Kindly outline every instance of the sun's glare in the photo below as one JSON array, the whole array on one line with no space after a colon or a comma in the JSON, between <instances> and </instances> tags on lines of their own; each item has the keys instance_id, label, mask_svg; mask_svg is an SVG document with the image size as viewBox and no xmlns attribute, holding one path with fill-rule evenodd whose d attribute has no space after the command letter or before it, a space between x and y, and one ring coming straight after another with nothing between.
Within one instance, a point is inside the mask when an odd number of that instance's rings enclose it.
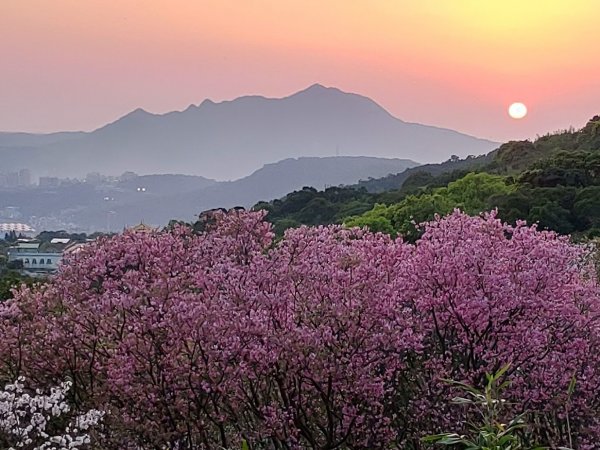
<instances>
[{"instance_id":1,"label":"sun's glare","mask_svg":"<svg viewBox=\"0 0 600 450\"><path fill-rule=\"evenodd\" d=\"M524 118L527 114L527 109L526 105L520 102L515 102L510 105L508 109L508 115L514 119L520 119Z\"/></svg>"}]
</instances>

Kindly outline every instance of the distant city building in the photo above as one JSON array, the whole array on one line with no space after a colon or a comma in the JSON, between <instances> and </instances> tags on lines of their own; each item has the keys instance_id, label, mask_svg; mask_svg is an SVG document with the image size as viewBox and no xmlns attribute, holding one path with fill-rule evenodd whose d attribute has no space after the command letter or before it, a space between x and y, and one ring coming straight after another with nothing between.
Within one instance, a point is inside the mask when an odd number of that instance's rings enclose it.
<instances>
[{"instance_id":1,"label":"distant city building","mask_svg":"<svg viewBox=\"0 0 600 450\"><path fill-rule=\"evenodd\" d=\"M90 184L99 184L106 180L105 179L106 177L97 172L91 172L93 173L88 173L86 176L85 181Z\"/></svg>"},{"instance_id":2,"label":"distant city building","mask_svg":"<svg viewBox=\"0 0 600 450\"><path fill-rule=\"evenodd\" d=\"M24 187L30 186L31 184L31 172L27 169L23 169L19 171L18 180L18 185Z\"/></svg>"},{"instance_id":3,"label":"distant city building","mask_svg":"<svg viewBox=\"0 0 600 450\"><path fill-rule=\"evenodd\" d=\"M27 187L31 185L31 172L27 169L21 169L20 171L10 172L6 172L0 173L0 188L8 188Z\"/></svg>"},{"instance_id":4,"label":"distant city building","mask_svg":"<svg viewBox=\"0 0 600 450\"><path fill-rule=\"evenodd\" d=\"M13 188L18 187L19 185L19 173L17 172L11 172L7 174L6 179L6 187Z\"/></svg>"},{"instance_id":5,"label":"distant city building","mask_svg":"<svg viewBox=\"0 0 600 450\"><path fill-rule=\"evenodd\" d=\"M57 177L40 177L39 180L39 187L44 188L54 188L59 186L60 184L60 179Z\"/></svg>"},{"instance_id":6,"label":"distant city building","mask_svg":"<svg viewBox=\"0 0 600 450\"><path fill-rule=\"evenodd\" d=\"M138 175L134 172L128 171L119 176L119 181L123 182L130 181L138 177Z\"/></svg>"}]
</instances>

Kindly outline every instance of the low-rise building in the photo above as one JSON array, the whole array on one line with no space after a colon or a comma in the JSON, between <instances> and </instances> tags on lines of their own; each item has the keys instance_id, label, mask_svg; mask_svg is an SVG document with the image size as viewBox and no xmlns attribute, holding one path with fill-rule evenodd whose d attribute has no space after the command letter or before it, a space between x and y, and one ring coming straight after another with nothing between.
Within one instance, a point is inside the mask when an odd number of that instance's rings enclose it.
<instances>
[{"instance_id":1,"label":"low-rise building","mask_svg":"<svg viewBox=\"0 0 600 450\"><path fill-rule=\"evenodd\" d=\"M38 241L30 240L20 240L14 245L9 248L7 253L8 259L8 263L21 261L22 271L33 275L38 274L40 275L52 273L58 270L60 264L64 256L81 250L85 243L77 242L73 242L68 239L54 239L49 243L42 243Z\"/></svg>"}]
</instances>

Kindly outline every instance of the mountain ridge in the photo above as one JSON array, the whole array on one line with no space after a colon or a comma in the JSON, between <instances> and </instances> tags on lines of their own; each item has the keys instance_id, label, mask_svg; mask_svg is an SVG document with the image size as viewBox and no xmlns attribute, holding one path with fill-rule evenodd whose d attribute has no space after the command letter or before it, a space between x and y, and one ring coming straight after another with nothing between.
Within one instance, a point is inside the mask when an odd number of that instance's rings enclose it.
<instances>
[{"instance_id":1,"label":"mountain ridge","mask_svg":"<svg viewBox=\"0 0 600 450\"><path fill-rule=\"evenodd\" d=\"M395 117L370 98L357 94L344 92L337 88L316 84L283 98L269 98L257 95L245 96L216 103L208 99L179 111L155 114L139 108L91 132L81 133L62 141L51 140L38 146L29 136L28 145L18 145L18 136L12 135L10 145L4 144L0 135L0 150L7 170L23 168L23 164L37 175L66 176L82 176L91 171L115 175L127 171L142 173L183 173L224 180L238 179L270 162L301 156L323 157L338 154L346 156L368 156L411 159L423 162L443 160L453 153L461 156L484 153L496 147L497 143L443 128L405 122ZM24 160L17 150L28 147L28 157Z\"/></svg>"}]
</instances>

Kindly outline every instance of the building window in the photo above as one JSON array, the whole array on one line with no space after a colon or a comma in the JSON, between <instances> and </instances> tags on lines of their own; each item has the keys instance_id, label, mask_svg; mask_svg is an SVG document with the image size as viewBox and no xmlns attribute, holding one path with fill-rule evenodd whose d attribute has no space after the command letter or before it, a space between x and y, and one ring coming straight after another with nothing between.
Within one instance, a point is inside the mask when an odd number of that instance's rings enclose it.
<instances>
[{"instance_id":1,"label":"building window","mask_svg":"<svg viewBox=\"0 0 600 450\"><path fill-rule=\"evenodd\" d=\"M30 262L29 258L25 258L24 260L24 264L29 264Z\"/></svg>"},{"instance_id":2,"label":"building window","mask_svg":"<svg viewBox=\"0 0 600 450\"><path fill-rule=\"evenodd\" d=\"M32 265L35 264L37 264L37 261L34 257L32 260Z\"/></svg>"},{"instance_id":3,"label":"building window","mask_svg":"<svg viewBox=\"0 0 600 450\"><path fill-rule=\"evenodd\" d=\"M44 264L44 259L42 258L40 258L39 264L42 265Z\"/></svg>"},{"instance_id":4,"label":"building window","mask_svg":"<svg viewBox=\"0 0 600 450\"><path fill-rule=\"evenodd\" d=\"M51 259L47 259L46 264L51 265L49 264L53 264L52 263Z\"/></svg>"}]
</instances>

